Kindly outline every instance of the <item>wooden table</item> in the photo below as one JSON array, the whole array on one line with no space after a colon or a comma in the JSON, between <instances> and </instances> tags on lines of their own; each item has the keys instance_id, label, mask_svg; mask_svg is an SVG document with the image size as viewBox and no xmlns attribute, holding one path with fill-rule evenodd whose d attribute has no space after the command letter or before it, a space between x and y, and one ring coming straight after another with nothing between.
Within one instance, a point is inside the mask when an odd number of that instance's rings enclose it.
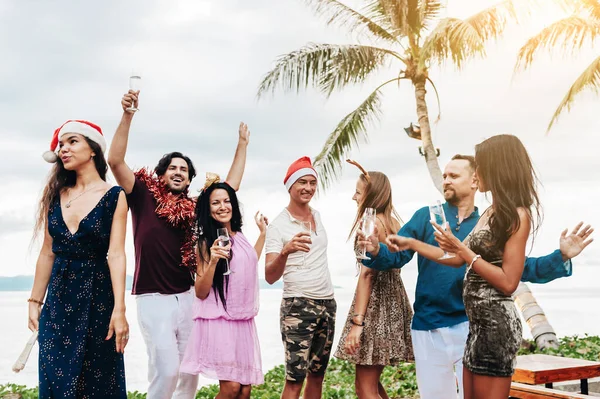
<instances>
[{"instance_id":1,"label":"wooden table","mask_svg":"<svg viewBox=\"0 0 600 399\"><path fill-rule=\"evenodd\" d=\"M511 381L522 383L535 385L544 383L547 388L552 388L552 383L559 382L577 380L581 380L581 394L588 394L588 378L600 377L600 362L596 362L548 355L536 354L531 355L517 356L517 365Z\"/></svg>"}]
</instances>

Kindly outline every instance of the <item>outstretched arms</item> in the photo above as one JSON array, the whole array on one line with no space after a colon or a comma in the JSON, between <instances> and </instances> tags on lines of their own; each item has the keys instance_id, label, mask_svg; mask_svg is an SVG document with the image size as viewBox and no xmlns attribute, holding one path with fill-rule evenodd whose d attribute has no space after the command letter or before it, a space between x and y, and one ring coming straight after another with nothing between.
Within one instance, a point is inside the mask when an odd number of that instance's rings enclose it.
<instances>
[{"instance_id":1,"label":"outstretched arms","mask_svg":"<svg viewBox=\"0 0 600 399\"><path fill-rule=\"evenodd\" d=\"M118 184L124 189L128 195L132 192L135 181L135 177L133 172L125 162L125 156L127 149L129 132L134 113L126 110L134 103L137 108L139 92L135 92L131 90L123 96L121 103L123 110L123 115L112 140L108 155L107 161L114 176Z\"/></svg>"}]
</instances>

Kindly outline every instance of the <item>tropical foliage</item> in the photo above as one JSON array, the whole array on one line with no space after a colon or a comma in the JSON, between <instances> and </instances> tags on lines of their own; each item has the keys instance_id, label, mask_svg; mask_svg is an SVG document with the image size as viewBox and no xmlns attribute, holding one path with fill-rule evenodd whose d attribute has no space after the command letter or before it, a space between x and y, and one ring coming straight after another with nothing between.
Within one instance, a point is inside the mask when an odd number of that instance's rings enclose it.
<instances>
[{"instance_id":1,"label":"tropical foliage","mask_svg":"<svg viewBox=\"0 0 600 399\"><path fill-rule=\"evenodd\" d=\"M431 134L430 119L426 96L426 86L432 87L437 95L434 83L430 75L430 68L450 63L460 68L472 58L485 56L485 43L501 36L509 22L529 12L531 4L529 0L504 0L467 18L444 17L444 6L441 0L365 0L362 8L354 9L338 0L304 0L317 15L326 18L327 24L341 26L370 44L318 44L310 43L299 49L278 58L273 69L266 74L258 89L259 97L280 87L288 91L299 91L310 86L316 87L327 96L350 85L362 82L379 72L390 74L356 108L345 116L332 131L315 160L324 187L328 186L340 173L342 163L349 152L368 139L368 127L380 117L384 90L404 80L410 81L414 89L417 116L424 155L431 177L438 190L442 191L442 176Z\"/></svg>"},{"instance_id":2,"label":"tropical foliage","mask_svg":"<svg viewBox=\"0 0 600 399\"><path fill-rule=\"evenodd\" d=\"M600 337L584 335L583 337L574 336L561 338L559 348L544 350L537 348L534 342L528 341L519 354L542 353L594 361L600 361ZM332 359L329 365L324 384L323 397L336 399L349 398L355 398L354 389L354 366L347 362L336 359ZM382 376L382 383L391 398L417 398L418 394L414 364L405 364L398 367L386 367ZM259 399L279 399L285 379L284 367L280 365L266 373L264 384L253 388L251 397ZM10 393L20 394L22 399L37 399L38 395L37 389L14 384L0 385L0 398L7 398ZM197 392L196 399L203 399L214 398L218 392L218 385L213 385L203 387ZM146 399L146 394L135 391L128 394L128 399Z\"/></svg>"},{"instance_id":3,"label":"tropical foliage","mask_svg":"<svg viewBox=\"0 0 600 399\"><path fill-rule=\"evenodd\" d=\"M516 70L524 70L530 67L539 53L545 50L550 51L557 49L565 55L571 56L586 45L593 44L600 36L600 0L566 0L561 4L571 11L571 15L553 23L528 40L519 52ZM579 76L573 83L558 106L553 115L547 129L549 131L557 121L559 117L565 110L569 111L579 94L589 89L598 95L600 87L600 55L591 62L591 63Z\"/></svg>"}]
</instances>

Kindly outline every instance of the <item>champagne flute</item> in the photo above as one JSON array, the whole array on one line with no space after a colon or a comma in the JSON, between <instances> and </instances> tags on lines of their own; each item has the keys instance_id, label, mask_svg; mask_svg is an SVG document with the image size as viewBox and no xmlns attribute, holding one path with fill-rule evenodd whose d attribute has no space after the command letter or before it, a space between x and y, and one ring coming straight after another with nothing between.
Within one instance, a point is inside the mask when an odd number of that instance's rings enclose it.
<instances>
[{"instance_id":1,"label":"champagne flute","mask_svg":"<svg viewBox=\"0 0 600 399\"><path fill-rule=\"evenodd\" d=\"M429 206L430 215L431 221L439 225L445 230L447 230L447 219L446 219L442 203L438 200L436 204ZM443 259L448 259L456 257L454 254L450 254L444 251L444 255L438 259L442 260Z\"/></svg>"},{"instance_id":2,"label":"champagne flute","mask_svg":"<svg viewBox=\"0 0 600 399\"><path fill-rule=\"evenodd\" d=\"M374 233L376 224L376 210L373 208L365 208L361 221L360 229L364 233L366 241ZM371 260L366 254L366 243L357 257L358 260Z\"/></svg>"},{"instance_id":3,"label":"champagne flute","mask_svg":"<svg viewBox=\"0 0 600 399\"><path fill-rule=\"evenodd\" d=\"M131 73L129 80L129 86L130 90L132 90L136 92L139 92L141 84L141 77L139 72L134 69ZM133 113L138 111L139 109L136 107L134 102L132 102L131 106L126 109L126 110L131 112Z\"/></svg>"},{"instance_id":4,"label":"champagne flute","mask_svg":"<svg viewBox=\"0 0 600 399\"><path fill-rule=\"evenodd\" d=\"M308 222L300 221L300 225L301 225L303 231L308 233L312 240L312 224L309 220ZM306 262L307 252L303 252L303 267L301 268L305 268L307 266Z\"/></svg>"},{"instance_id":5,"label":"champagne flute","mask_svg":"<svg viewBox=\"0 0 600 399\"><path fill-rule=\"evenodd\" d=\"M230 239L227 228L220 228L218 229L217 230L217 240L218 246L223 247L224 247L230 244ZM225 259L226 261L227 268L223 275L230 275L232 272L230 268L229 261L229 259Z\"/></svg>"}]
</instances>

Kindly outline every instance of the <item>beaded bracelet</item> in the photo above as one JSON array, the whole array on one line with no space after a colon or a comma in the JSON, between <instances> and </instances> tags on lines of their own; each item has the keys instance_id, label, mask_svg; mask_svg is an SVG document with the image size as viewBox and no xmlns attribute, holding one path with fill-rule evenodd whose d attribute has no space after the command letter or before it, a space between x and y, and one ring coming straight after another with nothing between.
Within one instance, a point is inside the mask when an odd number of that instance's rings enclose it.
<instances>
[{"instance_id":1,"label":"beaded bracelet","mask_svg":"<svg viewBox=\"0 0 600 399\"><path fill-rule=\"evenodd\" d=\"M41 306L42 306L45 304L41 301L37 300L33 298L30 298L26 301L30 303L35 303Z\"/></svg>"}]
</instances>

